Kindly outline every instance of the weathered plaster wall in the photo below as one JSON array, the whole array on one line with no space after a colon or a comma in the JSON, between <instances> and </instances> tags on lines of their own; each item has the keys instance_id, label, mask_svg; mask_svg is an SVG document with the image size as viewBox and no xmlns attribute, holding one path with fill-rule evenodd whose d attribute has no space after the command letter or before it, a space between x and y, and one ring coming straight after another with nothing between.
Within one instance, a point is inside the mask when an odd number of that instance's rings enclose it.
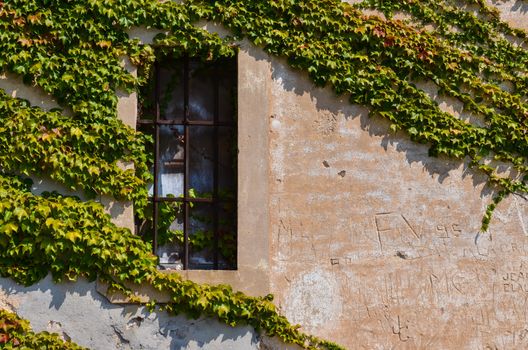
<instances>
[{"instance_id":1,"label":"weathered plaster wall","mask_svg":"<svg viewBox=\"0 0 528 350\"><path fill-rule=\"evenodd\" d=\"M95 349L106 350L121 349L125 350L146 349L156 350L165 349L224 349L243 350L260 349L261 340L250 327L233 328L210 319L189 320L184 316L169 316L165 313L149 313L145 308L134 305L114 305L109 302L95 290L95 284L81 280L73 283L54 284L49 277L34 286L25 288L16 284L10 280L0 278L0 308L16 310L21 317L31 320L33 329L37 331L45 330L57 333L66 339L72 339L80 345Z\"/></svg>"},{"instance_id":2,"label":"weathered plaster wall","mask_svg":"<svg viewBox=\"0 0 528 350\"><path fill-rule=\"evenodd\" d=\"M282 310L292 321L302 324L305 330L341 343L352 349L511 349L528 348L528 202L520 197L512 196L498 207L488 234L479 234L480 221L490 198L489 190L483 185L484 178L470 170L463 163L427 157L427 146L414 144L403 134L390 134L386 121L367 118L367 110L348 104L346 97L337 98L330 89L315 89L304 74L290 70L283 61L273 59L271 64L272 76L270 128L270 209L272 225L272 289ZM504 18L527 28L526 11L517 2L501 3L501 9L517 11L504 13ZM460 106L452 100L442 100L427 82L419 84L437 99L443 108L457 114Z\"/></svg>"},{"instance_id":3,"label":"weathered plaster wall","mask_svg":"<svg viewBox=\"0 0 528 350\"><path fill-rule=\"evenodd\" d=\"M496 7L500 10L501 14L501 18L509 23L513 26L527 30L528 26L528 5L525 1L519 0L487 0L486 2Z\"/></svg>"}]
</instances>

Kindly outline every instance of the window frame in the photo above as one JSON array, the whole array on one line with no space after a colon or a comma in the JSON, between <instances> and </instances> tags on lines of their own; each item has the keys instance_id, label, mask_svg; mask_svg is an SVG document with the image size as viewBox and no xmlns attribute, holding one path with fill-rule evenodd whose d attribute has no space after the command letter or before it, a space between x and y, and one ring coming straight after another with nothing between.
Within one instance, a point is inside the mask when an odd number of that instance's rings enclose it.
<instances>
[{"instance_id":1,"label":"window frame","mask_svg":"<svg viewBox=\"0 0 528 350\"><path fill-rule=\"evenodd\" d=\"M273 259L282 259L280 254L271 259L272 235L278 236L273 240L281 244L289 237L278 227L271 227L272 220L277 220L278 213L270 212L270 203L281 199L270 193L270 185L275 179L270 178L270 169L269 146L272 141L271 117L275 112L273 105L274 73L275 63L260 49L243 40L239 45L239 51L237 57L237 146L238 150L237 181L237 270L182 270L177 272L180 278L198 283L230 285L233 289L255 296L264 296L271 292L272 281L271 276ZM138 93L132 92L118 91L118 101L117 110L119 119L132 128L136 128L138 116ZM132 202L117 202L113 199L104 197L108 208L114 208L113 222L134 231L134 219ZM155 300L159 302L169 302L171 297L166 293L157 291L146 284L128 284L135 292L135 299L144 302ZM109 292L107 284L98 281L96 287L98 292L115 304L131 303L130 298L117 292ZM152 43L157 32L147 29L139 29L131 36L141 38L146 43ZM122 65L132 74L137 74L137 67L125 58ZM174 272L168 269L161 272ZM204 29L210 28L205 24Z\"/></svg>"},{"instance_id":2,"label":"window frame","mask_svg":"<svg viewBox=\"0 0 528 350\"><path fill-rule=\"evenodd\" d=\"M161 74L160 61L156 60L154 67L154 119L137 119L137 127L150 126L154 127L154 155L153 166L154 170L153 195L148 198L152 205L153 254L157 255L158 249L159 207L162 202L178 202L183 204L183 255L181 259L183 266L183 270L201 270L190 268L190 241L189 237L191 226L191 209L194 204L205 203L211 205L213 212L213 244L212 248L213 254L213 270L225 270L220 268L220 247L219 220L220 204L230 202L236 206L237 200L237 188L235 184L233 200L219 197L219 157L220 149L219 138L220 128L230 129L236 133L237 110L233 108L234 114L229 122L220 120L220 70L224 64L234 64L234 69L237 73L237 62L236 58L218 60L204 63L212 69L214 94L213 101L214 108L212 120L199 120L193 117L190 106L190 97L191 63L202 61L198 58L183 55L181 58L175 59L171 57L164 58L178 67L182 66L183 72L183 115L172 119L163 119L161 111ZM183 141L184 147L183 158L177 161L183 168L183 195L179 197L166 197L160 195L160 130L161 126L172 126L183 127ZM213 129L213 192L211 198L189 196L191 189L190 185L191 179L190 162L191 127L209 127ZM233 231L234 238L237 243L235 253L238 249L236 223ZM232 88L237 92L237 78L235 74ZM236 252L233 267L226 270L237 269ZM235 169L235 183L237 183L237 173Z\"/></svg>"}]
</instances>

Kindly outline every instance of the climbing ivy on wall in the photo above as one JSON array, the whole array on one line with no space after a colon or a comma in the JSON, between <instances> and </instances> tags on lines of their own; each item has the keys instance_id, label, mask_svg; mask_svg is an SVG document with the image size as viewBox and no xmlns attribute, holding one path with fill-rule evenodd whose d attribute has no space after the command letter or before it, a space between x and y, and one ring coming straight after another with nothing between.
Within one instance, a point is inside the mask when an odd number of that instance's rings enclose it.
<instances>
[{"instance_id":1,"label":"climbing ivy on wall","mask_svg":"<svg viewBox=\"0 0 528 350\"><path fill-rule=\"evenodd\" d=\"M96 277L107 283L111 291L120 292L133 301L139 301L127 283L148 284L170 296L170 303L157 306L159 310L165 310L171 313L184 313L192 317L207 316L215 317L232 326L248 324L273 336L278 336L286 342L296 343L310 349L342 349L335 344L304 334L278 314L270 296L262 297L250 297L234 291L227 285L214 286L199 285L191 281L183 281L178 274L167 274L157 270L157 258L151 254L152 247L127 229L115 226L100 204L95 202L81 202L75 198L52 194L41 197L30 194L31 180L5 176L0 178L0 218L2 222L0 240L0 274L24 285L30 285L39 281L50 272L55 281L74 280L81 275L93 281ZM147 305L153 309L156 305L154 301Z\"/></svg>"},{"instance_id":2,"label":"climbing ivy on wall","mask_svg":"<svg viewBox=\"0 0 528 350\"><path fill-rule=\"evenodd\" d=\"M0 71L18 75L26 84L41 88L55 98L62 109L46 111L0 91L0 274L29 286L51 272L55 280L99 277L117 291L134 298L127 283L147 283L171 296L171 303L155 306L171 312L184 312L192 316L214 316L231 325L246 323L282 339L309 348L339 349L338 345L304 334L277 313L270 297L256 298L233 292L229 286L208 286L182 280L178 275L158 273L151 246L126 229L114 226L100 204L54 193L34 195L27 177L45 175L71 189L82 191L88 199L107 194L119 200L132 200L139 216L147 205L146 184L151 181L146 146L152 140L119 122L116 115L117 91L133 91L143 84L156 55L172 54L177 57L185 53L208 60L235 55L236 41L245 37L270 54L286 58L293 68L305 70L318 86L330 85L338 95L348 95L351 103L368 106L372 115L389 119L392 131L403 130L414 141L429 145L430 156L459 159L486 176L495 196L484 216L481 229L487 230L494 207L507 195L527 196L528 106L525 101L528 81L526 34L500 21L497 11L480 0L453 1L367 0L353 6L336 0L311 0L221 1L189 0L183 3L149 0L0 0ZM436 100L418 87L422 82L433 82L440 96L458 99L472 122L441 110ZM152 45L144 45L127 35L128 28L145 27L160 30ZM192 24L201 19L220 22L232 31L232 36L223 39ZM145 74L136 78L124 68L125 57ZM386 18L363 14L365 8L380 10ZM120 162L132 163L135 170L126 170ZM394 14L404 15L402 20L392 18ZM498 172L505 165L510 172Z\"/></svg>"},{"instance_id":3,"label":"climbing ivy on wall","mask_svg":"<svg viewBox=\"0 0 528 350\"><path fill-rule=\"evenodd\" d=\"M22 319L15 314L5 310L0 310L0 348L5 349L35 349L58 350L88 350L69 341L64 341L56 334L51 334L47 332L34 333L31 329L28 321Z\"/></svg>"},{"instance_id":4,"label":"climbing ivy on wall","mask_svg":"<svg viewBox=\"0 0 528 350\"><path fill-rule=\"evenodd\" d=\"M482 231L487 229L495 206L508 194L526 195L527 191L528 107L526 103L527 71L527 52L522 45L526 44L526 32L513 29L499 19L498 12L489 7L482 1L366 1L359 4L358 8L369 7L383 11L389 16L397 10L406 13L412 20L385 20L376 16L366 16L359 9L334 0L316 1L275 1L263 2L223 1L207 2L207 19L221 21L238 36L247 37L273 55L285 56L291 66L307 71L315 83L322 86L331 85L337 94L349 95L350 102L370 107L370 114L389 119L392 131L403 130L416 142L428 144L430 156L445 156L468 161L470 166L485 174L489 184L496 192L493 203L489 205L482 222ZM463 105L464 111L480 122L472 123L443 111L432 97L417 87L418 82L433 82L440 96L457 98ZM505 163L511 168L511 174L500 174L497 169ZM431 24L433 31L423 30L420 24ZM460 8L461 3L475 8ZM509 41L518 41L517 45Z\"/></svg>"}]
</instances>

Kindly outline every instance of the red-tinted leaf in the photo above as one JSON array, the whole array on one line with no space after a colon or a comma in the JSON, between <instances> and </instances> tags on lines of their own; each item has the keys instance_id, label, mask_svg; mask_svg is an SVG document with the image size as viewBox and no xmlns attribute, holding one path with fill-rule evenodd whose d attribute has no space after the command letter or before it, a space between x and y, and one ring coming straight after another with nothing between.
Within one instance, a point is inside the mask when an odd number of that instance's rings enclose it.
<instances>
[{"instance_id":1,"label":"red-tinted leaf","mask_svg":"<svg viewBox=\"0 0 528 350\"><path fill-rule=\"evenodd\" d=\"M373 32L374 36L379 37L385 37L386 34L384 29L378 26L376 26L373 30Z\"/></svg>"},{"instance_id":2,"label":"red-tinted leaf","mask_svg":"<svg viewBox=\"0 0 528 350\"><path fill-rule=\"evenodd\" d=\"M393 37L387 37L384 42L384 46L386 47L390 47L394 46L395 42L395 38Z\"/></svg>"}]
</instances>

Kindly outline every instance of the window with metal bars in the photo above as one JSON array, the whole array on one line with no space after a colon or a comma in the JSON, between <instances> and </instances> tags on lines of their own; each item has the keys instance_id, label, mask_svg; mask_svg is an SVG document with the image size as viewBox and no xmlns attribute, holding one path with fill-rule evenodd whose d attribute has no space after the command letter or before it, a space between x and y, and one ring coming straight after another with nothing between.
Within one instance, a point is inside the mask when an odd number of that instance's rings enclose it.
<instances>
[{"instance_id":1,"label":"window with metal bars","mask_svg":"<svg viewBox=\"0 0 528 350\"><path fill-rule=\"evenodd\" d=\"M149 191L149 205L144 218L136 218L136 232L152 243L154 251L159 257L161 269L237 269L237 232L236 228L237 196L236 164L237 156L236 110L237 72L236 58L221 59L213 62L205 62L199 59L185 57L177 60L168 57L156 62L148 85L140 94L138 130L153 136L154 144L152 151L152 169L154 181Z\"/></svg>"}]
</instances>

